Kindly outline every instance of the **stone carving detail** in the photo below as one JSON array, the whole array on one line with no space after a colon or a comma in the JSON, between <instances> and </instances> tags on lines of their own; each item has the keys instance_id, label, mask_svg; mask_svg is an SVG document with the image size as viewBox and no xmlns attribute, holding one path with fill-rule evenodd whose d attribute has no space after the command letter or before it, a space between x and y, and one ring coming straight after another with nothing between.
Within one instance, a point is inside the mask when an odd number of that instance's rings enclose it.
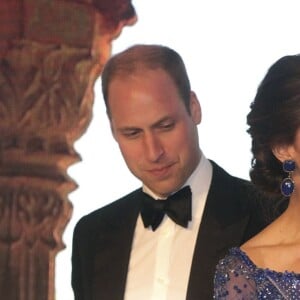
<instances>
[{"instance_id":1,"label":"stone carving detail","mask_svg":"<svg viewBox=\"0 0 300 300\"><path fill-rule=\"evenodd\" d=\"M92 119L93 93L94 83L104 64L110 55L112 40L118 37L124 26L133 25L137 19L130 0L0 0L0 234L0 298L7 300L54 300L54 274L55 256L64 246L62 239L63 232L71 216L72 206L68 198L69 193L77 187L75 182L67 174L68 167L81 159L72 145L84 132Z\"/></svg>"},{"instance_id":2,"label":"stone carving detail","mask_svg":"<svg viewBox=\"0 0 300 300\"><path fill-rule=\"evenodd\" d=\"M79 160L80 156L74 151L73 143L84 131L90 122L93 99L93 84L100 67L91 57L88 50L66 47L40 44L27 41L15 41L5 57L0 61L0 269L5 275L4 282L1 280L0 293L5 299L39 300L54 299L54 288L49 285L54 277L54 260L56 253L64 247L61 237L64 229L71 215L72 207L67 195L77 187L67 173L68 166Z\"/></svg>"},{"instance_id":3,"label":"stone carving detail","mask_svg":"<svg viewBox=\"0 0 300 300\"><path fill-rule=\"evenodd\" d=\"M0 123L1 129L11 134L12 127L16 135L19 130L23 134L25 132L31 135L34 132L36 136L54 136L63 133L71 134L74 128L77 130L78 123L87 112L86 110L81 111L84 105L84 94L89 78L90 70L92 66L91 59L89 53L86 49L81 50L69 48L61 46L47 46L21 41L16 43L1 62L0 71Z\"/></svg>"}]
</instances>

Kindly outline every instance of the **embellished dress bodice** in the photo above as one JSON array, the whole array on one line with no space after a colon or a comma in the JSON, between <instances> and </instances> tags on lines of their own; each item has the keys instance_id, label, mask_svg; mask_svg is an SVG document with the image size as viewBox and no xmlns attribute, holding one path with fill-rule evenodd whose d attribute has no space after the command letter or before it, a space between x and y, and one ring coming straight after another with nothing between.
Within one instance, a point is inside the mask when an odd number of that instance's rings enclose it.
<instances>
[{"instance_id":1,"label":"embellished dress bodice","mask_svg":"<svg viewBox=\"0 0 300 300\"><path fill-rule=\"evenodd\" d=\"M300 300L300 275L293 272L278 272L268 269L259 268L252 262L245 252L244 252L239 248L231 248L227 256L218 263L216 270L214 281L214 299L231 300L245 300L256 299L260 300L264 299L273 300L279 300L283 299L292 300L296 299Z\"/></svg>"}]
</instances>

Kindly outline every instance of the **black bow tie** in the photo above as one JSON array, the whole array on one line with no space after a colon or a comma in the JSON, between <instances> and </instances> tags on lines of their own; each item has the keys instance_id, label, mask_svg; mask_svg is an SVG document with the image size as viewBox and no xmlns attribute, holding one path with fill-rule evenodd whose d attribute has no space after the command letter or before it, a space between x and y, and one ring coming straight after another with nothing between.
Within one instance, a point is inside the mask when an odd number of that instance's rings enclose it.
<instances>
[{"instance_id":1,"label":"black bow tie","mask_svg":"<svg viewBox=\"0 0 300 300\"><path fill-rule=\"evenodd\" d=\"M144 198L142 203L141 214L142 219L145 227L147 228L151 225L153 232L159 226L165 214L166 214L176 223L184 227L188 227L188 222L192 219L191 212L191 198L192 194L189 186L186 186L164 200L156 200L151 197L148 194L144 193Z\"/></svg>"}]
</instances>

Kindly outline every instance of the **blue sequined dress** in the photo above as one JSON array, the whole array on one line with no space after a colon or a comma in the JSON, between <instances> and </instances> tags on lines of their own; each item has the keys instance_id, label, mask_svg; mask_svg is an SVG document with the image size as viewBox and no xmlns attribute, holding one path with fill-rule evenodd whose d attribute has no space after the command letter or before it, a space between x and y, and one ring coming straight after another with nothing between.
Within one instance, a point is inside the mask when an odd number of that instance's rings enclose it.
<instances>
[{"instance_id":1,"label":"blue sequined dress","mask_svg":"<svg viewBox=\"0 0 300 300\"><path fill-rule=\"evenodd\" d=\"M217 266L214 281L214 299L238 300L263 299L276 300L287 299L289 300L300 299L300 275L293 272L277 272L267 269L263 269L256 266L245 253L239 248L232 248L227 256L221 260Z\"/></svg>"}]
</instances>

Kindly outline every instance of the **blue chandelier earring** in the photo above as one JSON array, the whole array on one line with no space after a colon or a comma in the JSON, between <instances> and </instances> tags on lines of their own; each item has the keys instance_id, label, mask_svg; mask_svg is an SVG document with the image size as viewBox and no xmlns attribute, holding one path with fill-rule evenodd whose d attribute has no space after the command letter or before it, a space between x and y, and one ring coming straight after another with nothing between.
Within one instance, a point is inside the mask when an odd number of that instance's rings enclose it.
<instances>
[{"instance_id":1,"label":"blue chandelier earring","mask_svg":"<svg viewBox=\"0 0 300 300\"><path fill-rule=\"evenodd\" d=\"M283 171L288 173L288 177L284 179L283 180L281 184L281 193L286 197L288 197L293 193L294 189L294 182L292 178L292 173L295 169L296 166L295 161L291 160L285 160L283 163Z\"/></svg>"}]
</instances>

